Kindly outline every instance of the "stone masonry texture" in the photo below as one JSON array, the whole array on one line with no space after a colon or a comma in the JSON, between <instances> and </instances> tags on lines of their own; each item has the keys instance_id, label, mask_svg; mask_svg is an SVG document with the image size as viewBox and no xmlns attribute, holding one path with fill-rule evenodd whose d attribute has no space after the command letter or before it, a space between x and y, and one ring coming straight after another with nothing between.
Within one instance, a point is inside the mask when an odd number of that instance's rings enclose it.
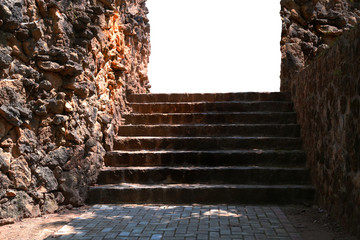
<instances>
[{"instance_id":1,"label":"stone masonry texture","mask_svg":"<svg viewBox=\"0 0 360 240\"><path fill-rule=\"evenodd\" d=\"M105 151L112 149L112 140L121 122L121 114L130 110L125 105L127 93L148 93L147 66L150 52L149 25L145 0L65 0L61 1L45 0L0 0L0 222L10 218L32 217L58 210L60 205L81 206L86 198L88 185L95 183L99 170L102 166Z\"/></svg>"},{"instance_id":2,"label":"stone masonry texture","mask_svg":"<svg viewBox=\"0 0 360 240\"><path fill-rule=\"evenodd\" d=\"M321 56L317 57L313 62L298 74L293 74L290 86L295 108L298 114L298 121L301 126L304 145L308 160L308 165L311 169L313 182L317 190L319 203L332 214L340 218L351 230L360 234L360 146L360 58L360 26L357 26L337 40L335 44Z\"/></svg>"},{"instance_id":3,"label":"stone masonry texture","mask_svg":"<svg viewBox=\"0 0 360 240\"><path fill-rule=\"evenodd\" d=\"M281 9L280 13L282 21L281 52L282 53L281 76L281 91L289 91L289 85L292 73L301 71L306 66L312 62L316 57L322 54L335 43L338 37L348 31L360 21L360 0L281 0Z\"/></svg>"},{"instance_id":4,"label":"stone masonry texture","mask_svg":"<svg viewBox=\"0 0 360 240\"><path fill-rule=\"evenodd\" d=\"M113 150L113 139L122 123L122 114L131 111L126 104L126 94L148 92L150 87L147 75L147 68L150 52L150 29L145 0L0 0L0 223L10 218L31 217L54 212L64 205L82 206L87 196L88 186L94 184L102 166L105 152ZM359 57L360 53L360 28L355 26L360 21L359 0L281 0L281 15L283 22L281 45L282 58L281 91L291 91L301 127L304 144L320 204L338 217L354 231L360 234L360 161L359 157L360 135L359 113L360 109Z\"/></svg>"},{"instance_id":5,"label":"stone masonry texture","mask_svg":"<svg viewBox=\"0 0 360 240\"><path fill-rule=\"evenodd\" d=\"M356 0L281 0L282 35L281 40L282 61L281 66L281 91L291 92L298 119L302 132L302 137L313 181L316 188L318 201L322 207L330 210L331 214L337 217L354 232L360 234L360 170L360 157L359 153L360 139L359 115L360 109L360 85L359 81L360 77L359 65L360 47L359 39L360 1Z\"/></svg>"}]
</instances>

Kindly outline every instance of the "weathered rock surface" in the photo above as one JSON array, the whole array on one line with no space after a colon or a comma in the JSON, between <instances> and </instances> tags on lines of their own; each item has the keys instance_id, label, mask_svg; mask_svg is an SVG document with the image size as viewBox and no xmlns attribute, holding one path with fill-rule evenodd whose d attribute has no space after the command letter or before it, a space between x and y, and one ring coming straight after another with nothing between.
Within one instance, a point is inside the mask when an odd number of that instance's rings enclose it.
<instances>
[{"instance_id":1,"label":"weathered rock surface","mask_svg":"<svg viewBox=\"0 0 360 240\"><path fill-rule=\"evenodd\" d=\"M281 42L282 63L281 68L281 91L290 91L291 73L300 71L314 60L316 56L320 55L326 50L332 46L339 36L348 31L360 21L360 11L355 8L360 6L357 1L339 0L281 0L282 35Z\"/></svg>"},{"instance_id":2,"label":"weathered rock surface","mask_svg":"<svg viewBox=\"0 0 360 240\"><path fill-rule=\"evenodd\" d=\"M0 218L13 218L18 219L26 217L36 217L41 215L39 205L34 202L33 198L30 197L27 193L23 191L18 191L20 192L14 192L17 194L14 196L9 196L8 201L2 204L1 203L0 214Z\"/></svg>"},{"instance_id":3,"label":"weathered rock surface","mask_svg":"<svg viewBox=\"0 0 360 240\"><path fill-rule=\"evenodd\" d=\"M127 93L146 93L149 87L146 74L150 51L149 30L145 0L132 0L100 1L2 0L0 6L0 219L30 217L55 212L60 204L82 205L87 195L88 185L95 183L99 170L102 166L105 149L112 145L113 137L121 123L121 114L128 111L125 101Z\"/></svg>"},{"instance_id":4,"label":"weathered rock surface","mask_svg":"<svg viewBox=\"0 0 360 240\"><path fill-rule=\"evenodd\" d=\"M358 63L360 62L360 26L356 26L350 32L346 33L322 56L317 57L308 67L298 73L293 73L290 87L295 108L298 114L298 120L302 128L302 137L308 160L308 164L311 168L313 182L317 189L319 203L323 208L328 209L332 216L336 216L354 232L360 236L360 153L360 71Z\"/></svg>"}]
</instances>

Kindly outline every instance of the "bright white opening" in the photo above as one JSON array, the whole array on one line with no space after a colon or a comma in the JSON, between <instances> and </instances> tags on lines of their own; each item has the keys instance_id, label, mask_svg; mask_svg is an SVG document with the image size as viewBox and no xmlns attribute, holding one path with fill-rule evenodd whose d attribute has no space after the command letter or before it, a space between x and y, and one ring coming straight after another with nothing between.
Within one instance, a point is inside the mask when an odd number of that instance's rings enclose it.
<instances>
[{"instance_id":1,"label":"bright white opening","mask_svg":"<svg viewBox=\"0 0 360 240\"><path fill-rule=\"evenodd\" d=\"M280 62L281 58L279 46L281 33L280 6L279 1L259 0L255 1L225 0L147 0L151 30L151 52L149 68L150 89L152 93L171 92L232 92L263 91L279 91L280 85Z\"/></svg>"}]
</instances>

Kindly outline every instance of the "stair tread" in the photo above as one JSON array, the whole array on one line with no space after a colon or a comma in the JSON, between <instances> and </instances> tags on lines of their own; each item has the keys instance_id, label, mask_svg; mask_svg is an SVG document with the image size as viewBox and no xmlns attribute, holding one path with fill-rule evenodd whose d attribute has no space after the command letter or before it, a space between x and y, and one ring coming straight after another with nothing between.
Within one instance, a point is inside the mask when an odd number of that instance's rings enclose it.
<instances>
[{"instance_id":1,"label":"stair tread","mask_svg":"<svg viewBox=\"0 0 360 240\"><path fill-rule=\"evenodd\" d=\"M208 101L213 101L219 99L231 100L234 99L250 99L254 101L268 99L277 99L286 100L290 99L290 93L278 92L228 92L226 93L159 93L133 94L128 97L130 102L137 101L160 101L165 99L169 101L194 101L200 99L205 99Z\"/></svg>"},{"instance_id":2,"label":"stair tread","mask_svg":"<svg viewBox=\"0 0 360 240\"><path fill-rule=\"evenodd\" d=\"M294 112L260 112L262 111L254 112L235 112L229 111L231 112L207 112L189 113L185 113L187 112L181 113L124 113L123 116L132 116L132 115L136 116L141 115L154 116L161 115L159 116L164 116L171 115L169 116L178 115L182 115L180 116L187 115L296 115L296 113Z\"/></svg>"},{"instance_id":3,"label":"stair tread","mask_svg":"<svg viewBox=\"0 0 360 240\"><path fill-rule=\"evenodd\" d=\"M132 107L133 112L144 113L160 112L164 113L185 112L231 112L237 111L246 112L250 111L251 112L257 111L266 112L274 112L272 111L280 112L293 112L293 103L290 101L225 101L227 102L221 101L212 102L204 101L199 102L149 102L133 103L129 103L129 107Z\"/></svg>"},{"instance_id":4,"label":"stair tread","mask_svg":"<svg viewBox=\"0 0 360 240\"><path fill-rule=\"evenodd\" d=\"M223 92L219 93L203 92L185 93L171 93L173 92L167 93L135 93L130 96L149 96L164 95L168 96L169 95L182 95L186 96L197 95L237 95L243 95L250 94L259 95L264 94L269 95L273 94L278 95L287 95L290 93L284 92L256 92L251 91L247 92Z\"/></svg>"},{"instance_id":5,"label":"stair tread","mask_svg":"<svg viewBox=\"0 0 360 240\"><path fill-rule=\"evenodd\" d=\"M142 96L140 95L146 96L165 95L184 95L188 96L195 95L240 95L253 94L257 95L264 94L269 95L273 94L280 95L287 95L290 93L284 92L259 92L250 91L246 92L221 92L219 93L205 92L181 93L171 93L173 92L165 93L135 93L130 96Z\"/></svg>"},{"instance_id":6,"label":"stair tread","mask_svg":"<svg viewBox=\"0 0 360 240\"><path fill-rule=\"evenodd\" d=\"M151 149L155 150L168 149L197 150L222 149L297 149L301 149L302 140L298 137L271 137L257 136L255 137L251 136L247 137L241 136L197 136L143 136L144 134L140 136L117 136L114 140L114 149L119 150L134 150Z\"/></svg>"},{"instance_id":7,"label":"stair tread","mask_svg":"<svg viewBox=\"0 0 360 240\"><path fill-rule=\"evenodd\" d=\"M116 150L107 152L105 156L105 165L115 167L144 166L266 166L289 167L304 167L306 160L304 151L296 149L290 150L245 149L241 150L237 149L231 149L225 150L221 149L201 150L176 150L170 149L166 150L162 149L156 150L151 149L149 150Z\"/></svg>"},{"instance_id":8,"label":"stair tread","mask_svg":"<svg viewBox=\"0 0 360 240\"><path fill-rule=\"evenodd\" d=\"M230 136L268 136L291 137L298 137L300 134L300 126L296 124L204 124L199 123L197 124L160 124L148 125L144 124L128 125L119 126L118 131L118 136Z\"/></svg>"},{"instance_id":9,"label":"stair tread","mask_svg":"<svg viewBox=\"0 0 360 240\"><path fill-rule=\"evenodd\" d=\"M107 153L110 154L139 154L150 153L154 154L161 153L215 153L255 153L259 154L276 153L304 153L304 151L295 149L296 150L271 150L263 149L265 150L258 149L254 149L244 150L238 149L240 150L131 150L126 151L122 150L114 150Z\"/></svg>"},{"instance_id":10,"label":"stair tread","mask_svg":"<svg viewBox=\"0 0 360 240\"><path fill-rule=\"evenodd\" d=\"M276 171L280 170L301 171L308 171L308 169L304 167L274 167L242 166L221 166L215 167L199 166L193 167L195 166L190 166L186 167L182 166L149 166L142 167L138 166L134 167L105 167L100 171L118 171L122 170L151 171L157 170L161 171L168 170L177 170L181 171L186 170L190 171L205 170L265 170Z\"/></svg>"},{"instance_id":11,"label":"stair tread","mask_svg":"<svg viewBox=\"0 0 360 240\"><path fill-rule=\"evenodd\" d=\"M108 151L105 156L105 165L100 172L97 185L90 187L90 202L119 203L124 202L139 203L143 202L152 203L168 202L185 203L221 202L266 203L280 202L291 203L305 199L314 199L314 187L310 185L310 171L305 165L305 153L301 146L300 129L289 93L274 92L270 93L250 92L246 93L144 94L133 94L128 96L128 105L134 112L122 114L126 124L118 127L118 134L114 139L113 151Z\"/></svg>"},{"instance_id":12,"label":"stair tread","mask_svg":"<svg viewBox=\"0 0 360 240\"><path fill-rule=\"evenodd\" d=\"M153 125L145 124L130 124L119 126L119 128L138 127L147 127L151 128L158 127L223 127L221 126L228 127L235 127L240 126L244 127L257 126L299 126L299 124L293 123L271 123L267 124L263 123L259 124L255 124L245 123L247 124L241 123L217 124L215 123L206 124L197 123L195 124L151 124Z\"/></svg>"},{"instance_id":13,"label":"stair tread","mask_svg":"<svg viewBox=\"0 0 360 240\"><path fill-rule=\"evenodd\" d=\"M253 188L262 189L270 189L268 188L275 189L287 188L310 189L314 189L314 187L310 185L297 185L293 184L277 185L266 185L234 184L145 184L125 183L121 183L119 184L108 184L91 186L90 188L95 189L125 189L134 188L132 189L141 188L149 189L162 188L186 188L190 189L203 188L220 188L249 189Z\"/></svg>"},{"instance_id":14,"label":"stair tread","mask_svg":"<svg viewBox=\"0 0 360 240\"><path fill-rule=\"evenodd\" d=\"M117 136L114 138L119 139L166 139L170 139L168 140L175 139L270 139L297 140L301 139L298 137L279 137L259 136L245 136L247 137L241 136L213 136L209 137L205 136Z\"/></svg>"},{"instance_id":15,"label":"stair tread","mask_svg":"<svg viewBox=\"0 0 360 240\"><path fill-rule=\"evenodd\" d=\"M188 101L182 102L170 102L167 101L163 102L132 102L128 104L133 105L190 105L207 104L211 105L218 104L277 104L275 103L284 104L292 104L292 102L290 101L212 101L214 102L208 101L202 101L186 102Z\"/></svg>"}]
</instances>

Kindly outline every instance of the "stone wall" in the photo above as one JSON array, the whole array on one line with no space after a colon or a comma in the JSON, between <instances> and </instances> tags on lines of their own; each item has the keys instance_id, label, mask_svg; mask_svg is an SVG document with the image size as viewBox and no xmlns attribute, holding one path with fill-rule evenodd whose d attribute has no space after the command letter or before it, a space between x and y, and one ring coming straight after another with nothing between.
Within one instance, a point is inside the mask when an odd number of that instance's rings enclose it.
<instances>
[{"instance_id":1,"label":"stone wall","mask_svg":"<svg viewBox=\"0 0 360 240\"><path fill-rule=\"evenodd\" d=\"M0 223L13 218L32 217L58 210L60 205L75 206L83 204L87 191L87 187L95 182L98 172L102 165L105 151L112 148L112 139L121 121L121 114L126 111L126 94L134 92L143 93L148 91L147 66L150 52L149 33L150 29L146 15L147 11L144 0L1 0L0 7Z\"/></svg>"},{"instance_id":2,"label":"stone wall","mask_svg":"<svg viewBox=\"0 0 360 240\"><path fill-rule=\"evenodd\" d=\"M293 99L302 131L301 133L308 159L308 164L311 169L313 181L318 193L318 201L322 207L328 209L332 215L337 217L353 231L360 235L360 124L360 26L356 26L351 32L346 33L336 41L330 49L324 52L322 56L316 57L313 62L298 74L293 74L290 84Z\"/></svg>"},{"instance_id":3,"label":"stone wall","mask_svg":"<svg viewBox=\"0 0 360 240\"><path fill-rule=\"evenodd\" d=\"M282 35L281 40L281 51L282 55L281 74L281 91L288 91L292 73L301 71L306 66L312 62L315 58L331 47L339 36L348 31L360 21L360 11L355 7L359 7L359 0L281 0Z\"/></svg>"}]
</instances>

